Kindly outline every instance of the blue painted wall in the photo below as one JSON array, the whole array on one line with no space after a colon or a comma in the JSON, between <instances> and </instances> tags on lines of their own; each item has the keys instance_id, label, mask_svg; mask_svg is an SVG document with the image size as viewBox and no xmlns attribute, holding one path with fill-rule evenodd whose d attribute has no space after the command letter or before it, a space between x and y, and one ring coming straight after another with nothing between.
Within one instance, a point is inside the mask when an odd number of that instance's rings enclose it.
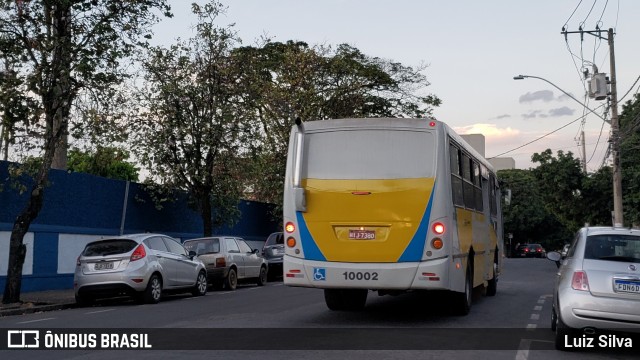
<instances>
[{"instance_id":1,"label":"blue painted wall","mask_svg":"<svg viewBox=\"0 0 640 360\"><path fill-rule=\"evenodd\" d=\"M58 170L50 170L50 186L45 189L44 207L31 225L29 231L34 233L33 264L33 275L23 275L22 284L22 292L56 289L73 288L73 274L58 274L58 238L60 233L95 235L119 235L125 197L126 182L79 173L69 173ZM186 193L178 194L178 201L164 203L162 210L157 210L154 203L140 184L130 183L124 226L124 233L152 232L163 233L177 238L186 239L202 236L203 226L199 214L188 207ZM215 233L240 236L250 241L259 242L265 240L270 233L278 230L280 224L274 222L269 214L274 205L244 200L238 205L242 215L235 226L219 229ZM0 226L0 231L11 231L15 218L24 207L28 199L28 191L22 194L12 186L8 170L10 163L0 161ZM19 182L29 189L32 183L28 177L22 177ZM1 253L0 264L6 272L7 263L6 254ZM6 276L0 276L0 292L4 290Z\"/></svg>"}]
</instances>

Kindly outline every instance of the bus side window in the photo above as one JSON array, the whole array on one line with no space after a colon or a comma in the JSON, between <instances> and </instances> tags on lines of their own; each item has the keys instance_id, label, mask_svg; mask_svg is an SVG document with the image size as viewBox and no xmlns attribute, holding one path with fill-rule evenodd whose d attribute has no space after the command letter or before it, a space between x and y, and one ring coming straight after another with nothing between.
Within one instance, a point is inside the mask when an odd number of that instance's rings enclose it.
<instances>
[{"instance_id":1,"label":"bus side window","mask_svg":"<svg viewBox=\"0 0 640 360\"><path fill-rule=\"evenodd\" d=\"M451 184L452 190L452 199L455 206L464 206L463 189L463 182L461 176L461 162L460 151L455 145L451 144L449 149L450 155Z\"/></svg>"},{"instance_id":2,"label":"bus side window","mask_svg":"<svg viewBox=\"0 0 640 360\"><path fill-rule=\"evenodd\" d=\"M464 204L466 208L471 209L476 209L475 200L474 187L473 182L472 161L468 155L462 153L463 185L463 190Z\"/></svg>"},{"instance_id":3,"label":"bus side window","mask_svg":"<svg viewBox=\"0 0 640 360\"><path fill-rule=\"evenodd\" d=\"M473 160L473 179L475 199L475 206L474 208L478 211L483 211L484 209L483 197L483 193L481 181L481 177L480 168L477 161Z\"/></svg>"}]
</instances>

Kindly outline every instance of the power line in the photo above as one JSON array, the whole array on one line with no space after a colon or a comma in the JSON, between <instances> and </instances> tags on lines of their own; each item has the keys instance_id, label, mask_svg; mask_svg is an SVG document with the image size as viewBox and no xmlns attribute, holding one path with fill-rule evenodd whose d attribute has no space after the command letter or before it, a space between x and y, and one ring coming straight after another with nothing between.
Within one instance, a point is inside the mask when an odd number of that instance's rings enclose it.
<instances>
[{"instance_id":1,"label":"power line","mask_svg":"<svg viewBox=\"0 0 640 360\"><path fill-rule=\"evenodd\" d=\"M580 0L580 1L576 7L567 20L564 25L565 26L566 26L573 16L578 9L582 2L582 0Z\"/></svg>"},{"instance_id":2,"label":"power line","mask_svg":"<svg viewBox=\"0 0 640 360\"><path fill-rule=\"evenodd\" d=\"M559 131L580 120L584 117L581 116L580 117L550 132L522 145L510 150L499 154L492 157L488 157L487 159L491 159L497 157L507 154L524 147L540 140ZM594 109L595 110L605 105L602 105Z\"/></svg>"}]
</instances>

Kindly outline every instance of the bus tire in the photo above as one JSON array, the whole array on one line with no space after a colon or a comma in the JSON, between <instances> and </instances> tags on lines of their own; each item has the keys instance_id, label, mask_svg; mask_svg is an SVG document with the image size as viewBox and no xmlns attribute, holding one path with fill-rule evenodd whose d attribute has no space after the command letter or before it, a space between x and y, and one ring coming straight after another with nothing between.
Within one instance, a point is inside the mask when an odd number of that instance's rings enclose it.
<instances>
[{"instance_id":1,"label":"bus tire","mask_svg":"<svg viewBox=\"0 0 640 360\"><path fill-rule=\"evenodd\" d=\"M361 310L365 307L368 290L364 289L325 289L324 292L326 305L330 310L337 311L356 311Z\"/></svg>"},{"instance_id":2,"label":"bus tire","mask_svg":"<svg viewBox=\"0 0 640 360\"><path fill-rule=\"evenodd\" d=\"M467 264L467 269L465 277L465 287L464 292L460 293L456 292L453 294L454 300L453 302L454 306L454 311L456 315L464 316L468 314L470 310L472 302L473 288L473 277L471 268L472 264L471 262Z\"/></svg>"},{"instance_id":3,"label":"bus tire","mask_svg":"<svg viewBox=\"0 0 640 360\"><path fill-rule=\"evenodd\" d=\"M495 262L493 265L493 277L488 282L486 293L487 296L495 296L497 292L497 282L498 280L496 276L496 269L497 265Z\"/></svg>"}]
</instances>

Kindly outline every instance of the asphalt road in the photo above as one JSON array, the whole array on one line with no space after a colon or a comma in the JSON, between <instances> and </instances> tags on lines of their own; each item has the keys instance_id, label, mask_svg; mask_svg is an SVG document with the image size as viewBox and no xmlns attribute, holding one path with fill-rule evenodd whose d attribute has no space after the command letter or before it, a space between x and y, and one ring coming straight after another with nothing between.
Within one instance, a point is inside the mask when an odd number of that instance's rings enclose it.
<instances>
[{"instance_id":1,"label":"asphalt road","mask_svg":"<svg viewBox=\"0 0 640 360\"><path fill-rule=\"evenodd\" d=\"M447 310L447 297L425 293L409 293L397 296L380 296L370 291L365 310L360 312L332 312L326 308L322 290L286 287L280 282L268 283L264 288L251 285L241 286L235 291L213 291L202 297L173 295L154 305L141 305L128 301L107 301L91 307L0 318L0 329L37 329L56 333L109 332L151 333L152 350L18 350L0 351L2 359L113 359L122 357L140 359L190 358L199 359L279 359L283 357L301 359L429 359L433 358L464 359L471 357L479 359L624 359L632 357L604 352L588 353L581 352L569 353L553 350L553 334L549 328L553 287L556 268L554 263L545 259L505 259L504 272L498 284L498 294L494 297L484 297L478 291L469 316L454 316Z\"/></svg>"}]
</instances>

